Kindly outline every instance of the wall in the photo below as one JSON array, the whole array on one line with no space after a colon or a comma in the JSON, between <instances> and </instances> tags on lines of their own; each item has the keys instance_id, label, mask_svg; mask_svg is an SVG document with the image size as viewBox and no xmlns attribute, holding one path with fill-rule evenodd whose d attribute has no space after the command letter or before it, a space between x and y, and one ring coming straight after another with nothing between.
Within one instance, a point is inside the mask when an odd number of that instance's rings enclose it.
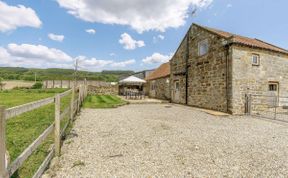
<instances>
[{"instance_id":1,"label":"wall","mask_svg":"<svg viewBox=\"0 0 288 178\"><path fill-rule=\"evenodd\" d=\"M275 82L279 82L279 96L288 96L288 55L282 55L282 54L259 49L254 49L246 47L234 45L232 47L232 87L231 94L232 92L231 103L231 111L234 114L244 114L245 94L269 95L268 90L268 85L269 81ZM252 54L256 54L260 55L260 66L252 66Z\"/></svg>"},{"instance_id":2,"label":"wall","mask_svg":"<svg viewBox=\"0 0 288 178\"><path fill-rule=\"evenodd\" d=\"M72 88L73 84L74 86L74 81L68 80L45 80L47 81L43 81L43 87L46 88ZM112 84L108 82L107 82L91 80L87 80L87 85L100 86L108 86ZM77 82L77 86L82 85L84 85L84 80L78 80Z\"/></svg>"},{"instance_id":3,"label":"wall","mask_svg":"<svg viewBox=\"0 0 288 178\"><path fill-rule=\"evenodd\" d=\"M170 77L164 77L166 78L161 78L149 81L149 97L160 99L166 100L170 100L171 99L170 90ZM153 91L151 87L154 82L155 89ZM168 80L168 84L167 82Z\"/></svg>"},{"instance_id":4,"label":"wall","mask_svg":"<svg viewBox=\"0 0 288 178\"><path fill-rule=\"evenodd\" d=\"M228 77L226 67L226 55L227 51L223 44L224 39L205 30L197 26L193 25L190 34L189 42L188 79L188 105L193 106L227 112L227 90L226 85ZM173 83L176 79L180 81L180 99L179 103L185 104L185 67L186 43L187 35L182 42L179 48L174 56L171 61L171 81L172 97L172 101L177 102L173 98L173 94L174 90ZM206 39L208 39L209 45L209 51L206 55L198 56L198 42Z\"/></svg>"},{"instance_id":5,"label":"wall","mask_svg":"<svg viewBox=\"0 0 288 178\"><path fill-rule=\"evenodd\" d=\"M112 95L118 95L118 85L114 85L100 86L100 85L98 86L88 85L88 94L97 95L97 94Z\"/></svg>"}]
</instances>

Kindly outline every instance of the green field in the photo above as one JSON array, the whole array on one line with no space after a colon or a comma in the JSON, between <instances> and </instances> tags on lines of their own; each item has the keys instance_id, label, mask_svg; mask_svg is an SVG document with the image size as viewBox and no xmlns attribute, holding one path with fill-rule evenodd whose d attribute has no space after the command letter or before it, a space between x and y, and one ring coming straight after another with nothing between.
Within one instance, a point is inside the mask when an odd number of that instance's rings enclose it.
<instances>
[{"instance_id":1,"label":"green field","mask_svg":"<svg viewBox=\"0 0 288 178\"><path fill-rule=\"evenodd\" d=\"M13 118L9 119L6 126L7 148L9 152L11 158L11 162L17 158L40 134L54 122L54 104L50 104L26 113L25 113ZM56 94L65 91L62 89L53 89L51 90L18 90L4 91L0 92L0 105L4 105L8 108L30 102L45 98L54 96ZM53 142L53 135L50 135L44 142L32 155L24 164L19 170L13 177L21 177L25 178L32 177L34 173L38 168L47 155L49 147ZM71 96L67 96L61 99L61 110L65 109L69 105ZM63 127L64 123L68 121L68 118L65 118L61 124Z\"/></svg>"},{"instance_id":2,"label":"green field","mask_svg":"<svg viewBox=\"0 0 288 178\"><path fill-rule=\"evenodd\" d=\"M127 103L120 98L116 96L110 95L88 95L83 104L83 107L86 108L112 108L126 104Z\"/></svg>"},{"instance_id":3,"label":"green field","mask_svg":"<svg viewBox=\"0 0 288 178\"><path fill-rule=\"evenodd\" d=\"M18 67L0 67L0 78L2 78L5 80L17 80L34 81L35 79L35 73L38 81L49 80L73 80L75 76L74 75L74 70L72 69L59 69L55 68L45 69L33 69ZM126 71L116 70L114 71L90 72L86 71L78 71L77 73L77 77L80 81L81 80L85 78L88 80L93 80L111 82L116 82L121 78L132 75L135 72L131 71Z\"/></svg>"}]
</instances>

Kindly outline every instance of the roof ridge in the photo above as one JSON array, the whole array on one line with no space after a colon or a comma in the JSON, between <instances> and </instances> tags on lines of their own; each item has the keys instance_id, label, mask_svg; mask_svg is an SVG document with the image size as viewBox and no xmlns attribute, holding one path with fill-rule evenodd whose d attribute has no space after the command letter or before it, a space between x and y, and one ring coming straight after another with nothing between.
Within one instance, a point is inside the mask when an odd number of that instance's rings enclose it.
<instances>
[{"instance_id":1,"label":"roof ridge","mask_svg":"<svg viewBox=\"0 0 288 178\"><path fill-rule=\"evenodd\" d=\"M248 46L252 46L264 49L269 50L280 52L287 54L288 54L288 50L280 47L258 39L245 36L231 33L226 31L220 30L216 28L207 27L193 23L193 25L194 25L216 35L224 38L227 40L231 39L232 41L232 43L240 43ZM250 42L246 41L247 42L242 42L246 40L250 40ZM256 44L257 41L260 44ZM265 44L266 46L266 47L264 46ZM261 44L262 42L262 46Z\"/></svg>"},{"instance_id":2,"label":"roof ridge","mask_svg":"<svg viewBox=\"0 0 288 178\"><path fill-rule=\"evenodd\" d=\"M277 46L268 42L264 41L260 39L254 38L256 40L264 43L268 45L271 45L272 46L280 49L288 52L288 50L284 48Z\"/></svg>"}]
</instances>

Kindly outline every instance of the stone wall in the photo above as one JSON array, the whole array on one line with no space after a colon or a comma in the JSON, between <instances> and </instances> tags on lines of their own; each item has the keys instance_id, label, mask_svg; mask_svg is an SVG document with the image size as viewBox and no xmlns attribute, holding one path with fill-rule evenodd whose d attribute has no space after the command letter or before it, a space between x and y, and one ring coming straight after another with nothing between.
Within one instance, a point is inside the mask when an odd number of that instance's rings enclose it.
<instances>
[{"instance_id":1,"label":"stone wall","mask_svg":"<svg viewBox=\"0 0 288 178\"><path fill-rule=\"evenodd\" d=\"M88 85L88 94L95 95L99 94L112 95L118 95L118 85L100 85L96 86L92 85Z\"/></svg>"},{"instance_id":2,"label":"stone wall","mask_svg":"<svg viewBox=\"0 0 288 178\"><path fill-rule=\"evenodd\" d=\"M188 105L193 106L227 112L227 81L228 83L227 76L226 65L227 51L223 44L224 39L205 30L196 26L192 26L189 37L189 41L188 80ZM171 61L171 83L172 101L175 102L185 104L185 95L186 85L185 68L186 64L185 60L186 54L187 35L182 42L179 48L174 56ZM209 47L209 51L206 55L198 56L198 42L208 39ZM174 82L179 80L180 84L180 100L176 101L174 97L173 98L175 87Z\"/></svg>"},{"instance_id":3,"label":"stone wall","mask_svg":"<svg viewBox=\"0 0 288 178\"><path fill-rule=\"evenodd\" d=\"M149 81L148 83L149 89L149 97L160 99L166 100L170 100L171 99L170 90L170 77L164 77L166 78L161 78ZM152 85L154 84L154 89L152 89Z\"/></svg>"},{"instance_id":4,"label":"stone wall","mask_svg":"<svg viewBox=\"0 0 288 178\"><path fill-rule=\"evenodd\" d=\"M43 82L43 87L46 88L72 88L74 85L74 80L46 80L44 81ZM91 80L87 80L87 85L100 86L107 86L111 85L111 83L107 82ZM78 86L80 85L84 85L84 80L78 80L76 85Z\"/></svg>"},{"instance_id":5,"label":"stone wall","mask_svg":"<svg viewBox=\"0 0 288 178\"><path fill-rule=\"evenodd\" d=\"M233 114L244 114L245 94L253 94L269 96L270 94L268 88L269 82L279 82L279 96L288 96L288 55L283 55L279 53L271 52L266 50L256 49L235 45L231 47L232 49L232 76L231 105L230 109ZM252 65L252 54L256 54L260 56L260 65L258 66Z\"/></svg>"}]
</instances>

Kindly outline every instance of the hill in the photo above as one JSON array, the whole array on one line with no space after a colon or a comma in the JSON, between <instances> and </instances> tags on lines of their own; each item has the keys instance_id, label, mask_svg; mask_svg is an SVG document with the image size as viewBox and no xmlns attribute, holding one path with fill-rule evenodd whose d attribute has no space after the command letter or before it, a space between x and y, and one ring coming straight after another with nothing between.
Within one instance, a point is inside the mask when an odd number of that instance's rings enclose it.
<instances>
[{"instance_id":1,"label":"hill","mask_svg":"<svg viewBox=\"0 0 288 178\"><path fill-rule=\"evenodd\" d=\"M44 69L33 69L17 67L0 67L0 78L2 78L5 80L19 80L34 81L35 79L35 72L37 77L36 77L38 81L47 80L73 80L74 76L74 70L70 69L60 69L56 68ZM78 79L82 79L86 78L88 80L94 80L110 82L114 82L118 81L121 77L130 75L134 73L134 71L126 71L116 70L114 71L90 72L84 71L78 71Z\"/></svg>"}]
</instances>

